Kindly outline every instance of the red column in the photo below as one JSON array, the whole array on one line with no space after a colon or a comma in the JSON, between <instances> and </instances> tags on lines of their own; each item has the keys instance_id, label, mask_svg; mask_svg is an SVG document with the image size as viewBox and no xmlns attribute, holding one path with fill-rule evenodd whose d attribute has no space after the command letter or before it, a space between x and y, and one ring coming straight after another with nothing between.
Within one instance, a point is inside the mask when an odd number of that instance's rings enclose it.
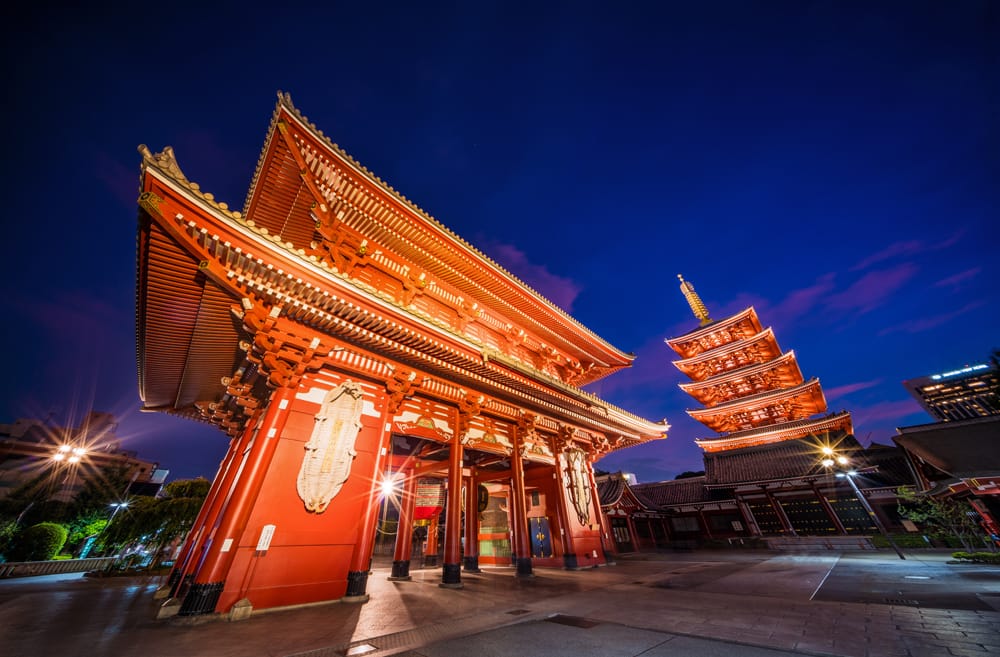
<instances>
[{"instance_id":1,"label":"red column","mask_svg":"<svg viewBox=\"0 0 1000 657\"><path fill-rule=\"evenodd\" d=\"M254 418L251 418L240 437L233 439L216 475L209 492L187 536L168 578L168 584L171 597L177 596L183 585L184 579L199 559L194 556L201 552L208 534L217 519L218 512L235 476L237 468L236 463L253 433Z\"/></svg>"},{"instance_id":2,"label":"red column","mask_svg":"<svg viewBox=\"0 0 1000 657\"><path fill-rule=\"evenodd\" d=\"M438 529L439 517L436 515L430 519L427 531L426 547L424 551L423 562L423 566L436 567L438 564L438 551L439 547L438 534Z\"/></svg>"},{"instance_id":3,"label":"red column","mask_svg":"<svg viewBox=\"0 0 1000 657\"><path fill-rule=\"evenodd\" d=\"M769 491L765 490L765 494L781 523L784 530L793 536L797 535L778 499Z\"/></svg>"},{"instance_id":4,"label":"red column","mask_svg":"<svg viewBox=\"0 0 1000 657\"><path fill-rule=\"evenodd\" d=\"M450 445L447 498L445 543L442 579L439 586L446 588L462 588L461 578L462 494L462 479L463 447L456 434Z\"/></svg>"},{"instance_id":5,"label":"red column","mask_svg":"<svg viewBox=\"0 0 1000 657\"><path fill-rule=\"evenodd\" d=\"M388 579L394 581L398 580L405 581L410 580L409 568L411 559L416 485L417 477L411 470L406 473L406 477L401 494L399 517L396 542L394 550L392 572Z\"/></svg>"},{"instance_id":6,"label":"red column","mask_svg":"<svg viewBox=\"0 0 1000 657\"><path fill-rule=\"evenodd\" d=\"M511 506L513 537L516 547L512 546L514 556L515 574L519 577L533 577L532 569L531 550L529 539L522 456L520 451L522 442L520 437L516 437L511 459Z\"/></svg>"},{"instance_id":7,"label":"red column","mask_svg":"<svg viewBox=\"0 0 1000 657\"><path fill-rule=\"evenodd\" d=\"M382 482L384 462L386 462L391 434L389 430L391 419L387 410L381 417L378 439L375 448L375 461L372 472L368 496L363 513L348 575L347 591L341 602L367 602L369 598L367 592L367 580L371 563Z\"/></svg>"},{"instance_id":8,"label":"red column","mask_svg":"<svg viewBox=\"0 0 1000 657\"><path fill-rule=\"evenodd\" d=\"M588 466L587 470L597 515L599 533L601 540L601 544L606 564L611 565L615 565L614 555L617 551L615 545L615 541L611 538L607 520L602 512L596 480L593 471L593 461L588 461ZM638 544L637 542L638 536L633 533L633 547L637 548Z\"/></svg>"},{"instance_id":9,"label":"red column","mask_svg":"<svg viewBox=\"0 0 1000 657\"><path fill-rule=\"evenodd\" d=\"M575 570L579 569L578 555L576 554L570 517L570 513L566 501L566 488L563 470L563 453L558 451L555 455L555 479L557 490L557 512L559 518L563 552L564 569Z\"/></svg>"},{"instance_id":10,"label":"red column","mask_svg":"<svg viewBox=\"0 0 1000 657\"><path fill-rule=\"evenodd\" d=\"M468 479L465 509L465 534L463 567L466 572L481 572L478 565L479 543L478 485L475 475L475 468L470 468L471 475Z\"/></svg>"},{"instance_id":11,"label":"red column","mask_svg":"<svg viewBox=\"0 0 1000 657\"><path fill-rule=\"evenodd\" d=\"M255 433L249 452L235 476L231 491L220 514L217 527L206 548L203 562L197 568L193 584L183 599L179 615L199 615L213 612L236 553L234 549L244 530L261 488L289 414L289 407L296 389L289 387L275 389L270 399L262 423Z\"/></svg>"}]
</instances>

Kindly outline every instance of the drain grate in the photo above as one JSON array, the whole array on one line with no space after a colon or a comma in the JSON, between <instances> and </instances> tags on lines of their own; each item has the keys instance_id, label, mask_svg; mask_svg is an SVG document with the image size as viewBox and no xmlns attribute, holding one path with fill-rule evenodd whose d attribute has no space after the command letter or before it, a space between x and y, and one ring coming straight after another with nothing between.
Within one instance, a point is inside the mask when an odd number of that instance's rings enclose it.
<instances>
[{"instance_id":1,"label":"drain grate","mask_svg":"<svg viewBox=\"0 0 1000 657\"><path fill-rule=\"evenodd\" d=\"M574 627L585 628L591 628L600 624L600 623L579 617L559 614L546 618L546 621Z\"/></svg>"},{"instance_id":2,"label":"drain grate","mask_svg":"<svg viewBox=\"0 0 1000 657\"><path fill-rule=\"evenodd\" d=\"M885 603L895 605L918 606L920 604L918 600L897 598L884 598Z\"/></svg>"},{"instance_id":3,"label":"drain grate","mask_svg":"<svg viewBox=\"0 0 1000 657\"><path fill-rule=\"evenodd\" d=\"M376 646L367 643L354 646L340 652L346 657L352 657L369 653L377 650Z\"/></svg>"},{"instance_id":4,"label":"drain grate","mask_svg":"<svg viewBox=\"0 0 1000 657\"><path fill-rule=\"evenodd\" d=\"M530 611L526 609L517 609L510 611L506 612L507 614L516 616L528 613L530 613Z\"/></svg>"}]
</instances>

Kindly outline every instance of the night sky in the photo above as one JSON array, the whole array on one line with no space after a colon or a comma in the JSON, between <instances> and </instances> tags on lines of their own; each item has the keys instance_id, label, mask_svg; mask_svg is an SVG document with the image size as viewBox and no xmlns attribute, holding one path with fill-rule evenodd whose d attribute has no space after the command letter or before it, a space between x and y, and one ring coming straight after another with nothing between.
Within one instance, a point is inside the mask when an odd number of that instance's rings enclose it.
<instances>
[{"instance_id":1,"label":"night sky","mask_svg":"<svg viewBox=\"0 0 1000 657\"><path fill-rule=\"evenodd\" d=\"M890 443L896 427L931 421L901 386L903 380L984 361L999 346L1000 68L998 2L470 2L330 3L330 10L308 9L312 3L274 3L265 11L230 2L214 10L168 3L107 9L40 6L2 28L6 93L3 193L4 356L0 424L31 416L73 425L89 408L118 414L125 447L171 471L171 478L214 475L229 440L210 425L139 412L135 342L135 274L139 145L173 146L184 175L236 209L242 206L279 91L355 159L616 347L638 355L634 367L587 388L602 398L648 419L671 422L668 439L606 457L597 467L632 472L647 483L703 467L694 439L712 435L684 413L698 404L676 387L683 380L664 341L698 326L678 288L677 273L693 283L716 320L753 305L784 350L794 349L805 378L820 377L831 411L851 410L859 441Z\"/></svg>"}]
</instances>

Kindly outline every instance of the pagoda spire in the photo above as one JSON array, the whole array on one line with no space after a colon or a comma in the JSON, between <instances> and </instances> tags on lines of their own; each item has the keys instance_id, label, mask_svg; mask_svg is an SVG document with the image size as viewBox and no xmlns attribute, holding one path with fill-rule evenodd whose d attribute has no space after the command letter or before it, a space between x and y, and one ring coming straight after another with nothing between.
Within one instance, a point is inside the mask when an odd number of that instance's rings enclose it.
<instances>
[{"instance_id":1,"label":"pagoda spire","mask_svg":"<svg viewBox=\"0 0 1000 657\"><path fill-rule=\"evenodd\" d=\"M710 317L707 308L695 290L693 285L683 279L682 275L678 274L677 277L681 281L680 290L684 295L695 317L700 320L700 326L705 326L709 324L713 321Z\"/></svg>"}]
</instances>

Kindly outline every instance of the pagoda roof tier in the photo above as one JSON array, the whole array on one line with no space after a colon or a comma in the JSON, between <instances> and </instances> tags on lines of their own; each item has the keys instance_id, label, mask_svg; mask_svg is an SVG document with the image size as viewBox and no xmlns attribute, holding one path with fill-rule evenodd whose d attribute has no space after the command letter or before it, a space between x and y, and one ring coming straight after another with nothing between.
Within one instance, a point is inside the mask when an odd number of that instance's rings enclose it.
<instances>
[{"instance_id":1,"label":"pagoda roof tier","mask_svg":"<svg viewBox=\"0 0 1000 657\"><path fill-rule=\"evenodd\" d=\"M374 260L380 257L406 284L434 292L478 313L478 321L500 331L523 329L528 335L518 337L552 349L575 369L574 385L583 386L631 364L635 356L612 346L476 248L469 244L342 150L295 108L288 94L280 95L243 211L245 219L296 250L308 248L317 238L317 224L326 220L338 235L350 235Z\"/></svg>"},{"instance_id":2,"label":"pagoda roof tier","mask_svg":"<svg viewBox=\"0 0 1000 657\"><path fill-rule=\"evenodd\" d=\"M853 425L850 413L843 411L820 418L800 420L735 432L719 437L696 439L695 443L706 452L718 452L780 442L837 431L853 434Z\"/></svg>"},{"instance_id":3,"label":"pagoda roof tier","mask_svg":"<svg viewBox=\"0 0 1000 657\"><path fill-rule=\"evenodd\" d=\"M814 378L799 385L789 388L772 390L722 403L710 408L688 410L687 413L713 431L724 433L804 419L826 411L826 402L818 379Z\"/></svg>"},{"instance_id":4,"label":"pagoda roof tier","mask_svg":"<svg viewBox=\"0 0 1000 657\"><path fill-rule=\"evenodd\" d=\"M685 360L702 353L739 340L750 338L761 332L762 328L753 306L725 319L714 321L704 326L678 337L665 339L666 344Z\"/></svg>"},{"instance_id":5,"label":"pagoda roof tier","mask_svg":"<svg viewBox=\"0 0 1000 657\"><path fill-rule=\"evenodd\" d=\"M763 363L751 365L711 377L707 380L679 384L679 387L704 405L712 407L724 402L768 390L793 387L803 382L803 378L793 351L789 351L775 359Z\"/></svg>"},{"instance_id":6,"label":"pagoda roof tier","mask_svg":"<svg viewBox=\"0 0 1000 657\"><path fill-rule=\"evenodd\" d=\"M782 353L771 328L767 328L749 337L688 358L672 362L680 371L694 381L703 381L720 374L768 361L775 359Z\"/></svg>"}]
</instances>

